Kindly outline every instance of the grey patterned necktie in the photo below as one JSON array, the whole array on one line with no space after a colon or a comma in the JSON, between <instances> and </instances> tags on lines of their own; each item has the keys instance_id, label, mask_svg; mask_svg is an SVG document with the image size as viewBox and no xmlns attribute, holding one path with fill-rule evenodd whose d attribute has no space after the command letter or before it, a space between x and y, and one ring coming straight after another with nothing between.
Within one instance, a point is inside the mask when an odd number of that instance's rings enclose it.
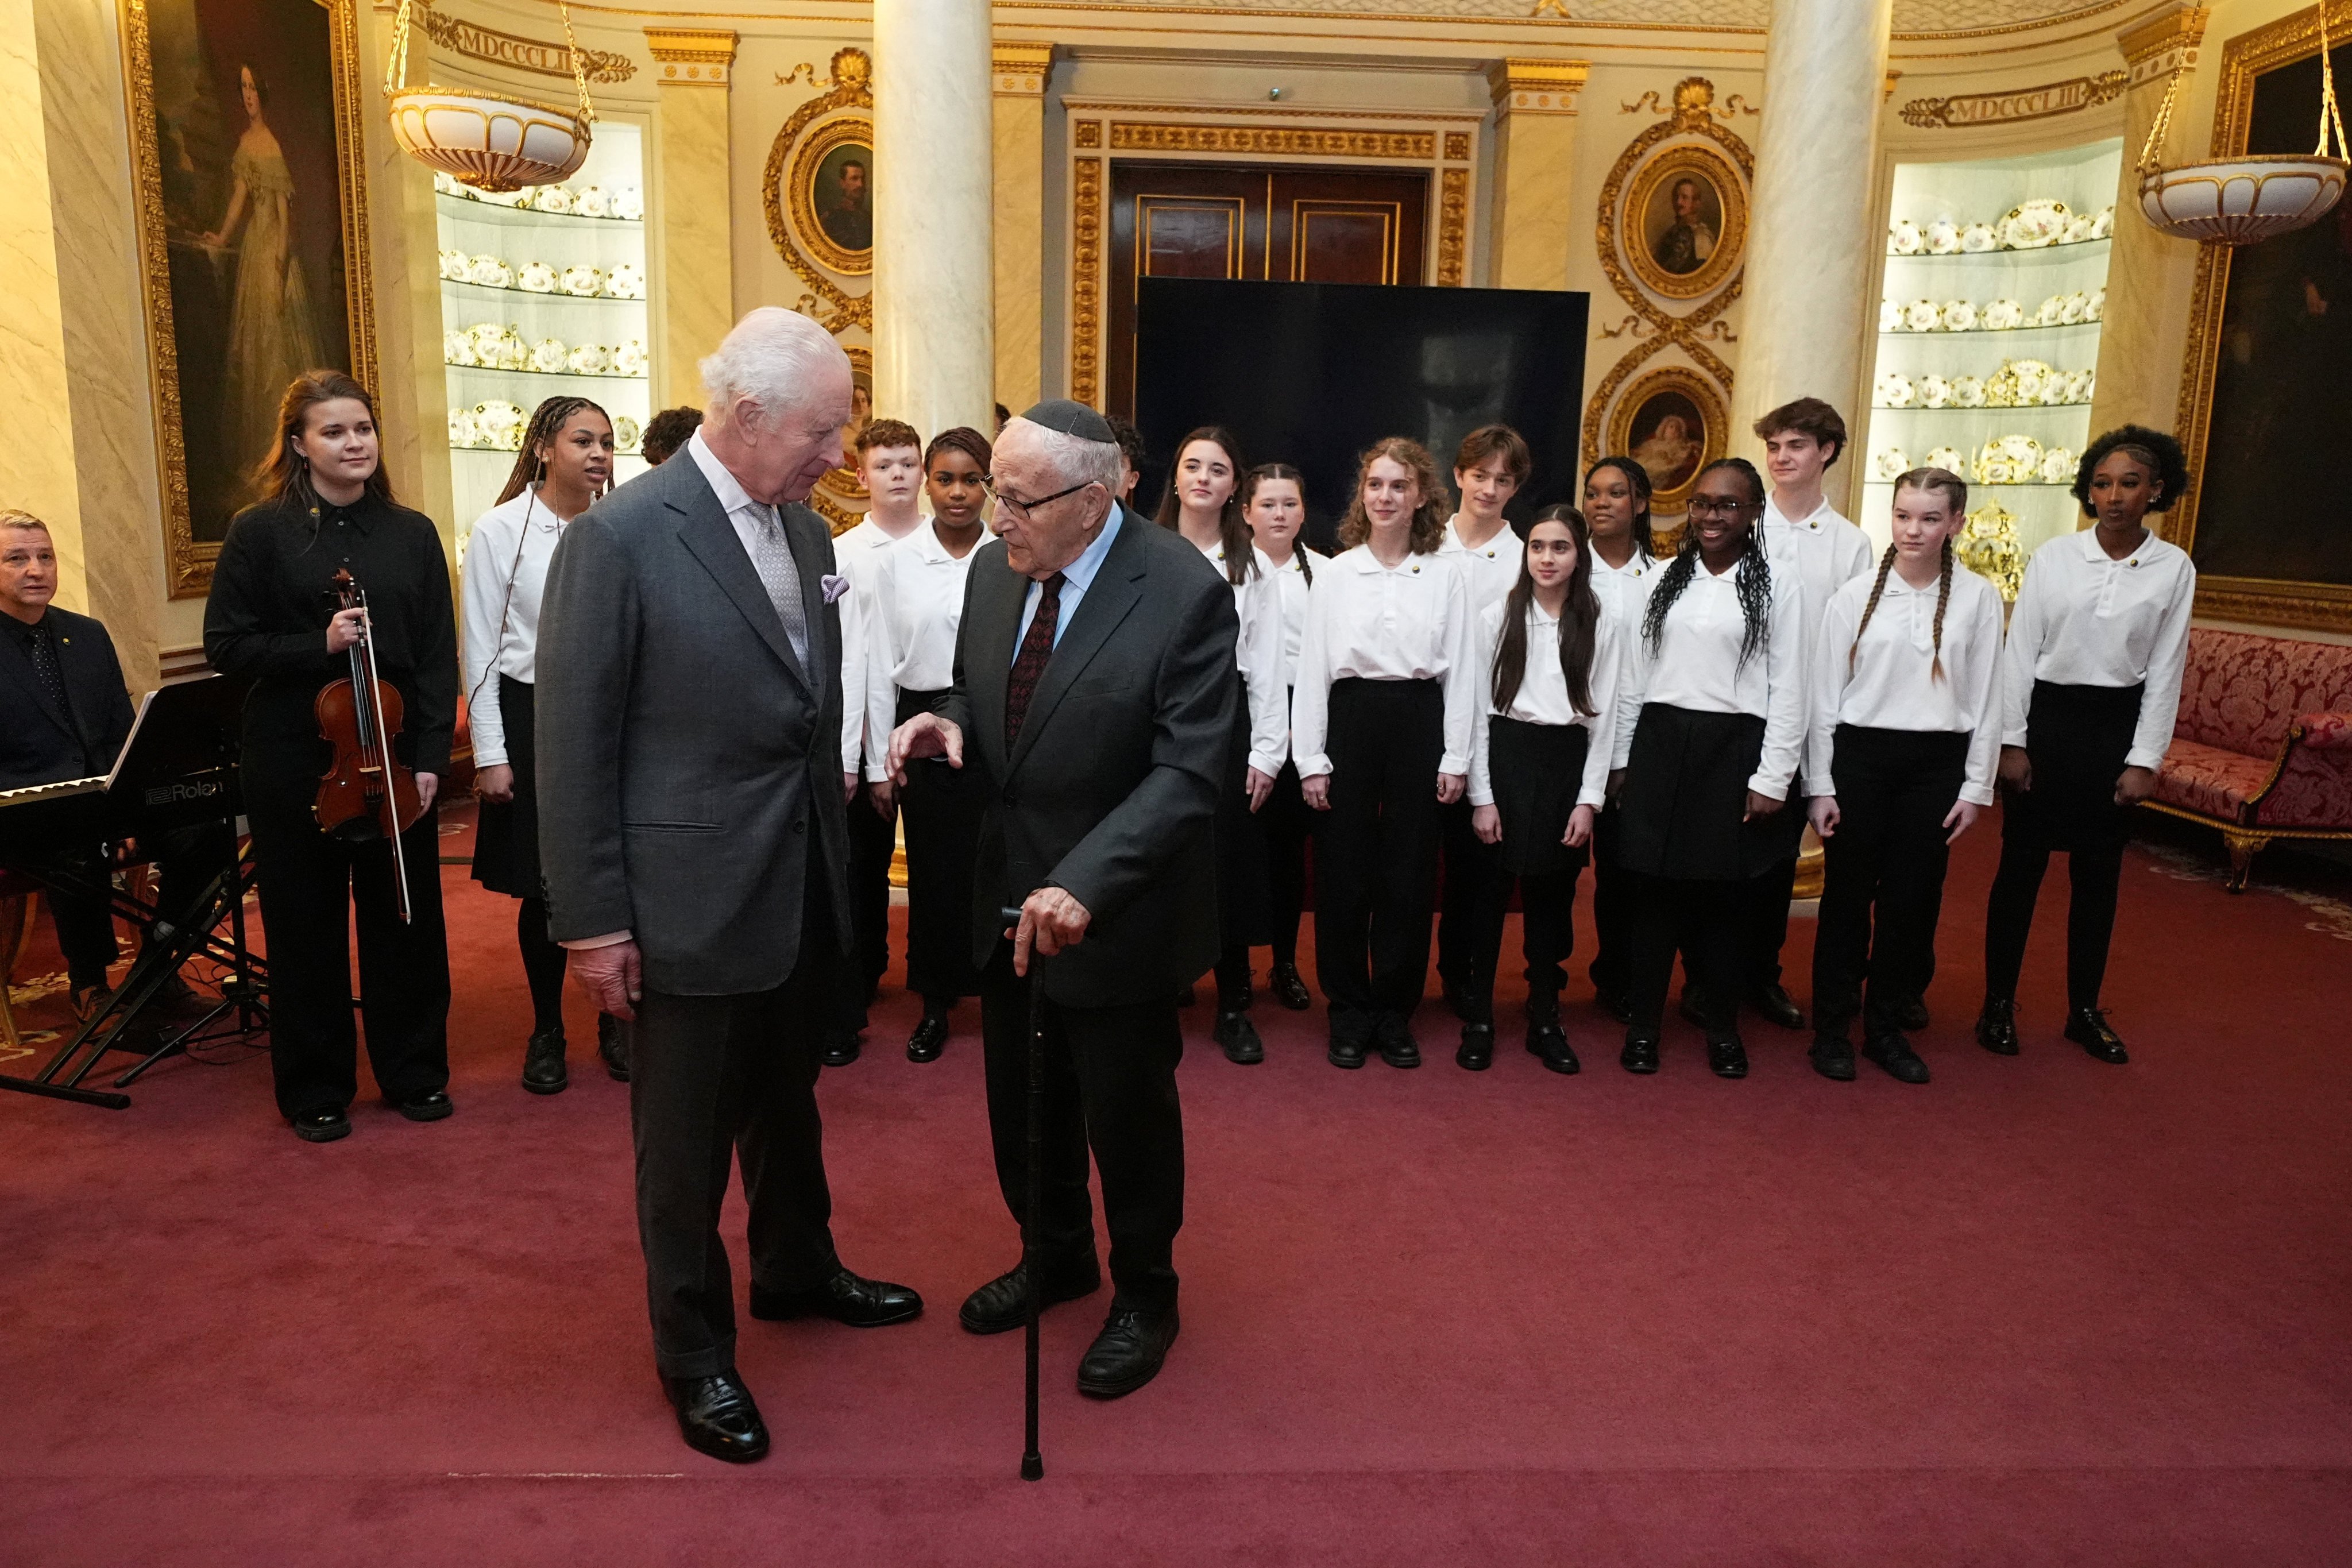
<instances>
[{"instance_id":1,"label":"grey patterned necktie","mask_svg":"<svg viewBox=\"0 0 2352 1568\"><path fill-rule=\"evenodd\" d=\"M800 578L783 523L772 507L759 507L758 547L753 552L753 564L777 613L803 673L810 673L809 635Z\"/></svg>"}]
</instances>

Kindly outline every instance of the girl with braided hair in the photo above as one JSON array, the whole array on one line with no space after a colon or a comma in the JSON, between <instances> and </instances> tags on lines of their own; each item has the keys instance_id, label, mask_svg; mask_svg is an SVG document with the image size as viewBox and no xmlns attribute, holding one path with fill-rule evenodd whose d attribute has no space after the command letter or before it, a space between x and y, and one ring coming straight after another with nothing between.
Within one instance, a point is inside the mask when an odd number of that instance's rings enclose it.
<instances>
[{"instance_id":1,"label":"girl with braided hair","mask_svg":"<svg viewBox=\"0 0 2352 1568\"><path fill-rule=\"evenodd\" d=\"M521 1085L534 1094L553 1095L569 1086L562 1000L567 953L547 936L547 903L540 868L533 728L538 620L549 565L562 529L606 491L613 471L615 435L604 409L584 397L557 395L536 408L498 503L476 522L465 551L460 594L468 715L479 809L472 876L487 889L518 899L517 940L532 1005L533 1026L524 1051ZM626 1080L628 1070L619 1020L599 1017L599 1050L612 1078Z\"/></svg>"},{"instance_id":2,"label":"girl with braided hair","mask_svg":"<svg viewBox=\"0 0 2352 1568\"><path fill-rule=\"evenodd\" d=\"M1683 545L1657 579L1632 647L1633 670L1619 710L1623 755L1622 864L1641 879L1632 953L1631 1015L1620 1065L1640 1075L1658 1070L1662 1014L1675 951L1684 952L1706 1035L1710 1069L1723 1079L1745 1078L1748 1062L1735 1023L1740 966L1738 915L1748 882L1774 869L1786 835L1778 825L1799 763L1805 724L1801 658L1804 645L1796 584L1769 564L1756 526L1767 501L1761 477L1743 459L1724 458L1702 469L1695 483Z\"/></svg>"},{"instance_id":3,"label":"girl with braided hair","mask_svg":"<svg viewBox=\"0 0 2352 1568\"><path fill-rule=\"evenodd\" d=\"M1650 593L1659 576L1650 510L1652 482L1646 470L1631 457L1603 457L1587 472L1582 489L1582 512L1588 525L1592 592L1629 640L1643 620ZM1601 1006L1622 1025L1629 1022L1631 888L1618 858L1622 811L1612 798L1598 815L1592 844L1594 957L1587 971ZM1613 730L1602 730L1612 752L1617 743ZM1609 765L1621 770L1628 759L1616 753Z\"/></svg>"},{"instance_id":4,"label":"girl with braided hair","mask_svg":"<svg viewBox=\"0 0 2352 1568\"><path fill-rule=\"evenodd\" d=\"M1990 894L1986 927L1986 1000L1976 1028L1979 1044L1999 1055L2017 1053L2016 988L2041 880L2053 850L2068 852L2071 889L2067 938L2068 1037L2102 1062L2125 1063L2128 1053L2098 1004L2116 902L2129 808L2148 796L2172 737L2187 656L2196 574L2186 553L2147 530L2148 516L2170 509L2189 485L2188 463L2177 440L2161 431L2127 425L2094 439L2081 458L2073 492L2095 526L2050 540L2032 555L2013 612L2002 667L2003 710L2000 782L2005 794L2002 856Z\"/></svg>"},{"instance_id":5,"label":"girl with braided hair","mask_svg":"<svg viewBox=\"0 0 2352 1568\"><path fill-rule=\"evenodd\" d=\"M1286 730L1285 762L1259 818L1266 842L1272 961L1271 990L1282 1007L1303 1012L1313 1000L1297 966L1297 938L1304 904L1307 847L1313 822L1303 798L1296 760L1288 755L1287 728L1292 691L1296 685L1307 608L1318 558L1299 537L1305 520L1303 475L1289 464L1271 462L1250 469L1240 489L1244 513L1257 548L1268 563L1279 595L1282 633L1281 677Z\"/></svg>"},{"instance_id":6,"label":"girl with braided hair","mask_svg":"<svg viewBox=\"0 0 2352 1568\"><path fill-rule=\"evenodd\" d=\"M1911 470L1895 483L1892 537L1874 575L1854 579L1831 596L1817 635L1804 777L1811 821L1823 841L1827 865L1813 958L1814 1068L1823 1078L1848 1082L1856 1075L1849 1026L1858 1010L1864 1018L1864 1056L1904 1083L1925 1084L1930 1072L1905 1037L1904 1014L1928 982L1949 847L1990 804L1999 726L1999 666L2003 611L1997 590L1975 573L1956 568L1951 541L1965 521L1967 487L1957 475L1933 468Z\"/></svg>"}]
</instances>

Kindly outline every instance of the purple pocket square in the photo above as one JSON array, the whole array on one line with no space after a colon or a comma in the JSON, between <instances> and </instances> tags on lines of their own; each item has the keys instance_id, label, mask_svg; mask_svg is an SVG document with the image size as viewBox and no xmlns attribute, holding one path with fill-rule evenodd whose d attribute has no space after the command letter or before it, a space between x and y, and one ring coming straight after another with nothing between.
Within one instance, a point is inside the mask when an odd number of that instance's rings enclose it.
<instances>
[{"instance_id":1,"label":"purple pocket square","mask_svg":"<svg viewBox=\"0 0 2352 1568\"><path fill-rule=\"evenodd\" d=\"M824 602L829 605L835 602L850 590L851 583L845 575L826 574L821 577L821 587Z\"/></svg>"}]
</instances>

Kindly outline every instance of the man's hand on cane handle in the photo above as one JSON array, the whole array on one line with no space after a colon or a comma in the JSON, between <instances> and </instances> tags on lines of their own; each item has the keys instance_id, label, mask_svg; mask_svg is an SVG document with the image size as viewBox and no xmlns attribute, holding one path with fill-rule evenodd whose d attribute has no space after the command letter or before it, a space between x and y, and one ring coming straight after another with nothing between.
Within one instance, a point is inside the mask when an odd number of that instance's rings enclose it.
<instances>
[{"instance_id":1,"label":"man's hand on cane handle","mask_svg":"<svg viewBox=\"0 0 2352 1568\"><path fill-rule=\"evenodd\" d=\"M1091 919L1090 911L1066 889L1048 886L1033 892L1023 905L1019 925L1009 933L1013 942L1013 964L1016 975L1027 976L1033 949L1038 956L1050 957L1083 940Z\"/></svg>"}]
</instances>

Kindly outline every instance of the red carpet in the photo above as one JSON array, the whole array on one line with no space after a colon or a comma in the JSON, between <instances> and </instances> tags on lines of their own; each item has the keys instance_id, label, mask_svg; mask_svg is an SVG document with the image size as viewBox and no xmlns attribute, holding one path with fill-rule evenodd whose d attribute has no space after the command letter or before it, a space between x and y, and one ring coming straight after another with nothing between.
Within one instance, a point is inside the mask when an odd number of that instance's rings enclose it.
<instances>
[{"instance_id":1,"label":"red carpet","mask_svg":"<svg viewBox=\"0 0 2352 1568\"><path fill-rule=\"evenodd\" d=\"M767 1463L730 1470L681 1447L652 1373L631 1214L625 1095L575 1043L571 1092L537 1100L515 1085L524 1011L508 903L447 868L457 970L456 1119L420 1128L363 1100L348 1142L305 1147L271 1113L265 1063L169 1065L137 1088L128 1113L0 1098L0 1278L5 1292L0 1563L1161 1564L2338 1563L2352 1562L2352 1075L2343 1022L2352 909L2314 892L2223 894L2209 846L2132 854L2109 995L2136 1061L2105 1068L2057 1038L2061 886L2050 888L2029 973L2027 1054L2002 1061L1966 1040L1979 986L1978 923L1996 837L1980 830L1956 864L1925 1089L1813 1078L1796 1036L1751 1028L1752 1079L1718 1083L1678 1025L1657 1079L1625 1076L1596 1013L1570 1011L1586 1072L1564 1080L1510 1046L1487 1075L1461 1073L1433 1003L1419 1020L1432 1063L1417 1073L1328 1068L1314 1019L1259 1005L1269 1063L1234 1069L1205 1042L1206 1007L1188 1015L1191 1218L1181 1241L1184 1335L1160 1382L1115 1405L1081 1401L1070 1378L1108 1298L1060 1309L1046 1321L1045 1482L1018 1482L1020 1339L964 1336L953 1309L1016 1247L989 1172L973 1016L934 1067L904 1060L908 1001L890 992L860 1063L823 1084L844 1258L927 1293L920 1322L881 1331L746 1323L740 1358L777 1438ZM1802 977L1811 924L1797 921L1790 958Z\"/></svg>"}]
</instances>

